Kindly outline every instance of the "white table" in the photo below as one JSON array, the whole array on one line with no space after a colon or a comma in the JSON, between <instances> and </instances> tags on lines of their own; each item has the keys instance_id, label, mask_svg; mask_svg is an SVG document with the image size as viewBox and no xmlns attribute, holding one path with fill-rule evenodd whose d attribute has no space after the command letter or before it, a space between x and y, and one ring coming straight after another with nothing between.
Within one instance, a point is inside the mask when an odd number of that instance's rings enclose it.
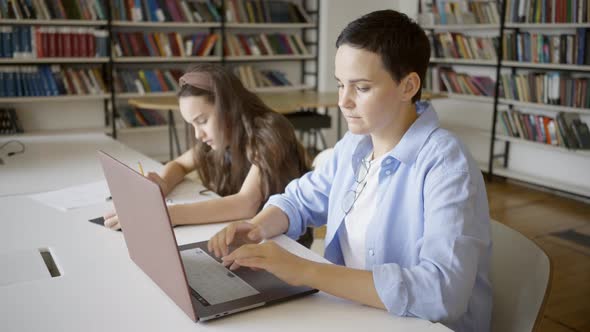
<instances>
[{"instance_id":1,"label":"white table","mask_svg":"<svg viewBox=\"0 0 590 332\"><path fill-rule=\"evenodd\" d=\"M9 157L4 157L4 165L0 165L0 196L23 194L49 191L96 181L104 179L100 165L97 158L97 150L101 149L131 165L137 165L137 161L141 161L146 172L153 169L160 169L163 165L131 149L103 134L97 133L95 134L83 134L11 137L0 137L0 145L11 139L16 139L25 145L25 152Z\"/></svg>"},{"instance_id":2,"label":"white table","mask_svg":"<svg viewBox=\"0 0 590 332\"><path fill-rule=\"evenodd\" d=\"M393 317L382 310L374 309L328 295L322 292L293 301L249 311L208 322L194 323L129 258L122 234L87 222L110 208L110 202L66 212L53 209L23 195L0 197L0 254L34 248L50 248L63 275L59 277L20 283L0 287L0 331L187 331L204 330L227 331L309 331L320 330L361 331L369 328L374 331L449 331L444 326L419 319ZM46 159L51 160L49 169L32 165L22 169L13 168L11 172L20 176L26 189L20 190L17 182L10 183L17 193L28 192L37 189L58 189L60 184L72 185L95 181L103 177L93 152L85 150L99 148L118 153L117 157L134 163L141 155L112 141L96 137L91 139L76 139L79 144L68 144L68 151L78 151L76 155L63 159L54 156L64 156L64 140L53 139L53 144L37 143L45 148L40 157L27 159L31 161ZM175 228L178 244L184 244L208 239L225 224L201 225ZM145 168L156 170L162 165L145 159ZM34 179L42 179L44 183L27 183ZM11 178L10 174L2 174L2 180ZM31 144L30 151L42 151ZM78 169L78 176L70 174L73 169ZM52 153L49 147L58 151Z\"/></svg>"}]
</instances>

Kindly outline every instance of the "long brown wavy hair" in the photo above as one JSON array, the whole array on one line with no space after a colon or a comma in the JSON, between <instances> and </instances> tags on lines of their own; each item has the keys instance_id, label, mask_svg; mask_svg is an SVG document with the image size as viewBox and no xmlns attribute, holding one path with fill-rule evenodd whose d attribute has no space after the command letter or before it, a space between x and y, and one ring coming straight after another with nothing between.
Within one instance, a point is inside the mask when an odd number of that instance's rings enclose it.
<instances>
[{"instance_id":1,"label":"long brown wavy hair","mask_svg":"<svg viewBox=\"0 0 590 332\"><path fill-rule=\"evenodd\" d=\"M271 110L258 96L246 89L238 78L229 69L217 64L201 63L191 67L187 72L199 72L209 74L212 82L212 91L201 89L187 84L182 86L177 94L179 98L191 96L203 96L214 106L218 121L218 130L222 131L223 143L226 149L213 150L206 144L198 140L192 135L194 143L193 153L197 172L206 187L223 196L234 194L239 191L252 164L259 168L261 179L261 191L264 203L271 195L283 192L287 184L292 180L299 177L309 170L310 163L304 148L297 139L292 125L284 116Z\"/></svg>"}]
</instances>

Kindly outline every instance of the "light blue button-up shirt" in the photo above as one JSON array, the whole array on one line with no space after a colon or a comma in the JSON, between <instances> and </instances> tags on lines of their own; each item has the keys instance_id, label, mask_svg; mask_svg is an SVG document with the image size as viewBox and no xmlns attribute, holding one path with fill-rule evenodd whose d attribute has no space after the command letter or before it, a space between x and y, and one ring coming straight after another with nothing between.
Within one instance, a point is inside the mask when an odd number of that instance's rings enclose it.
<instances>
[{"instance_id":1,"label":"light blue button-up shirt","mask_svg":"<svg viewBox=\"0 0 590 332\"><path fill-rule=\"evenodd\" d=\"M417 102L416 107L419 116L396 146L383 158L378 177L377 210L368 227L365 245L366 269L372 271L374 284L381 300L390 313L400 316L411 316L442 322L455 331L490 331L492 294L489 276L491 248L489 208L483 178L478 166L462 143L452 133L440 128L437 116L429 103ZM317 169L290 183L282 194L272 196L266 204L280 208L289 218L288 236L296 238L302 234L308 225L319 226L327 224L325 257L333 263L344 264L339 238L340 232L345 232L343 202L344 194L355 186L354 175L362 160L373 148L370 136L347 134L336 144L332 157Z\"/></svg>"}]
</instances>

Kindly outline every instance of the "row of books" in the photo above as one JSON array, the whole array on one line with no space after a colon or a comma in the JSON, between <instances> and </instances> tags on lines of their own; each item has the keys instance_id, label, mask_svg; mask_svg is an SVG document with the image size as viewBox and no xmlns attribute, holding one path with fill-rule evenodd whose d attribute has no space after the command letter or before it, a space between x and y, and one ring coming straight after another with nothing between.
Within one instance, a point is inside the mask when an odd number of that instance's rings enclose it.
<instances>
[{"instance_id":1,"label":"row of books","mask_svg":"<svg viewBox=\"0 0 590 332\"><path fill-rule=\"evenodd\" d=\"M114 20L127 21L134 21L138 22L142 21L151 22L221 22L220 10L213 1L209 0L205 1L185 0L144 0L140 1L114 0L112 8L112 16Z\"/></svg>"},{"instance_id":2,"label":"row of books","mask_svg":"<svg viewBox=\"0 0 590 332\"><path fill-rule=\"evenodd\" d=\"M90 28L54 27L10 26L0 26L0 58L34 58L57 57L104 57L108 56L107 52L108 42L108 31Z\"/></svg>"},{"instance_id":3,"label":"row of books","mask_svg":"<svg viewBox=\"0 0 590 332\"><path fill-rule=\"evenodd\" d=\"M590 87L588 78L575 78L563 73L547 72L549 73L531 73L511 75L512 74L502 74L500 85L500 96L505 98L517 100L524 102L538 103L580 108L590 108Z\"/></svg>"},{"instance_id":4,"label":"row of books","mask_svg":"<svg viewBox=\"0 0 590 332\"><path fill-rule=\"evenodd\" d=\"M230 56L257 55L308 55L309 53L300 35L296 34L275 33L271 34L266 34L253 34L249 35L243 34L230 34L226 35L226 41L224 44L224 54Z\"/></svg>"},{"instance_id":5,"label":"row of books","mask_svg":"<svg viewBox=\"0 0 590 332\"><path fill-rule=\"evenodd\" d=\"M525 23L585 23L590 22L590 3L586 0L507 0L506 9L507 11L506 16L506 22Z\"/></svg>"},{"instance_id":6,"label":"row of books","mask_svg":"<svg viewBox=\"0 0 590 332\"><path fill-rule=\"evenodd\" d=\"M452 93L480 96L494 96L495 83L493 79L487 76L473 76L463 73L458 73L449 68L441 67L443 68L434 68L430 71L432 76L432 83L433 81L432 91L444 91Z\"/></svg>"},{"instance_id":7,"label":"row of books","mask_svg":"<svg viewBox=\"0 0 590 332\"><path fill-rule=\"evenodd\" d=\"M227 0L225 4L226 14L226 18L228 22L245 23L299 23L307 21L301 8L297 5L293 3L284 1L241 0Z\"/></svg>"},{"instance_id":8,"label":"row of books","mask_svg":"<svg viewBox=\"0 0 590 332\"><path fill-rule=\"evenodd\" d=\"M549 35L525 32L517 33L513 31L505 33L503 40L503 59L509 60L539 63L569 64L582 65L590 65L590 29L584 28L580 28L576 30L576 34Z\"/></svg>"},{"instance_id":9,"label":"row of books","mask_svg":"<svg viewBox=\"0 0 590 332\"><path fill-rule=\"evenodd\" d=\"M491 60L498 58L496 52L498 41L498 37L484 37L468 36L458 33L444 32L446 33L439 33L429 36L431 43L431 49L435 57L455 58L466 59Z\"/></svg>"},{"instance_id":10,"label":"row of books","mask_svg":"<svg viewBox=\"0 0 590 332\"><path fill-rule=\"evenodd\" d=\"M0 3L0 18L15 19L37 19L41 20L58 19L102 20L107 20L107 14L104 1L98 0L2 0Z\"/></svg>"},{"instance_id":11,"label":"row of books","mask_svg":"<svg viewBox=\"0 0 590 332\"><path fill-rule=\"evenodd\" d=\"M505 133L509 136L551 145L564 147L570 149L590 149L590 132L587 124L581 120L579 114L567 112L558 112L555 117L533 113L529 113L512 110L508 110L499 112L499 118Z\"/></svg>"},{"instance_id":12,"label":"row of books","mask_svg":"<svg viewBox=\"0 0 590 332\"><path fill-rule=\"evenodd\" d=\"M422 25L429 25L438 24L442 25L463 24L499 24L500 20L498 8L496 1L478 1L456 0L452 1L442 0L420 0L419 7L418 23Z\"/></svg>"},{"instance_id":13,"label":"row of books","mask_svg":"<svg viewBox=\"0 0 590 332\"><path fill-rule=\"evenodd\" d=\"M23 132L23 130L19 120L15 108L0 108L0 135L11 135L21 133Z\"/></svg>"},{"instance_id":14,"label":"row of books","mask_svg":"<svg viewBox=\"0 0 590 332\"><path fill-rule=\"evenodd\" d=\"M155 110L138 108L126 107L119 107L117 110L119 114L119 118L116 118L115 122L118 128L130 128L134 127L155 126L164 125L168 123L161 113Z\"/></svg>"},{"instance_id":15,"label":"row of books","mask_svg":"<svg viewBox=\"0 0 590 332\"><path fill-rule=\"evenodd\" d=\"M106 87L99 68L62 68L56 65L52 66L34 66L0 67L0 97L24 97L70 95L92 95L105 93Z\"/></svg>"},{"instance_id":16,"label":"row of books","mask_svg":"<svg viewBox=\"0 0 590 332\"><path fill-rule=\"evenodd\" d=\"M288 86L293 85L287 78L284 72L277 70L262 70L250 65L242 65L234 67L234 71L246 88L251 89L263 87Z\"/></svg>"},{"instance_id":17,"label":"row of books","mask_svg":"<svg viewBox=\"0 0 590 332\"><path fill-rule=\"evenodd\" d=\"M114 47L115 56L163 56L167 57L176 56L182 57L187 56L205 56L212 55L216 43L219 38L219 34L215 33L209 34L202 33L191 35L185 35L175 32L161 32L151 33L131 32L127 33L119 32L115 34Z\"/></svg>"},{"instance_id":18,"label":"row of books","mask_svg":"<svg viewBox=\"0 0 590 332\"><path fill-rule=\"evenodd\" d=\"M179 87L177 82L183 73L179 70L168 70L153 69L149 70L131 70L117 71L114 76L114 88L117 93L139 93L143 94L151 92L159 92L176 91Z\"/></svg>"}]
</instances>

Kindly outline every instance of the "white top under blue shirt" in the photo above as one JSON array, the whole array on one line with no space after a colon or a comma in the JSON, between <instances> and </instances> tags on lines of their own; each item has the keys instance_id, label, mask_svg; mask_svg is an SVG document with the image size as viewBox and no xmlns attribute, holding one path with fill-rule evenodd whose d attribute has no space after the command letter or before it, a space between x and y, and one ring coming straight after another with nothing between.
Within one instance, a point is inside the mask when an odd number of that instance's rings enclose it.
<instances>
[{"instance_id":1,"label":"white top under blue shirt","mask_svg":"<svg viewBox=\"0 0 590 332\"><path fill-rule=\"evenodd\" d=\"M377 188L377 209L368 227L365 242L365 269L372 271L375 287L382 302L390 313L400 316L409 316L441 322L457 332L475 331L486 332L490 330L492 303L492 292L489 277L491 249L490 219L484 182L478 166L460 140L446 130L439 128L438 116L428 102L417 102L416 107L419 116L396 146L382 159ZM370 137L348 133L336 144L332 157L317 169L290 183L284 193L270 197L267 205L277 206L289 216L288 237L299 238L308 225L319 226L327 224L325 258L336 264L344 264L338 237L345 215L342 205L344 194L355 186L355 173L362 159L373 149Z\"/></svg>"}]
</instances>

